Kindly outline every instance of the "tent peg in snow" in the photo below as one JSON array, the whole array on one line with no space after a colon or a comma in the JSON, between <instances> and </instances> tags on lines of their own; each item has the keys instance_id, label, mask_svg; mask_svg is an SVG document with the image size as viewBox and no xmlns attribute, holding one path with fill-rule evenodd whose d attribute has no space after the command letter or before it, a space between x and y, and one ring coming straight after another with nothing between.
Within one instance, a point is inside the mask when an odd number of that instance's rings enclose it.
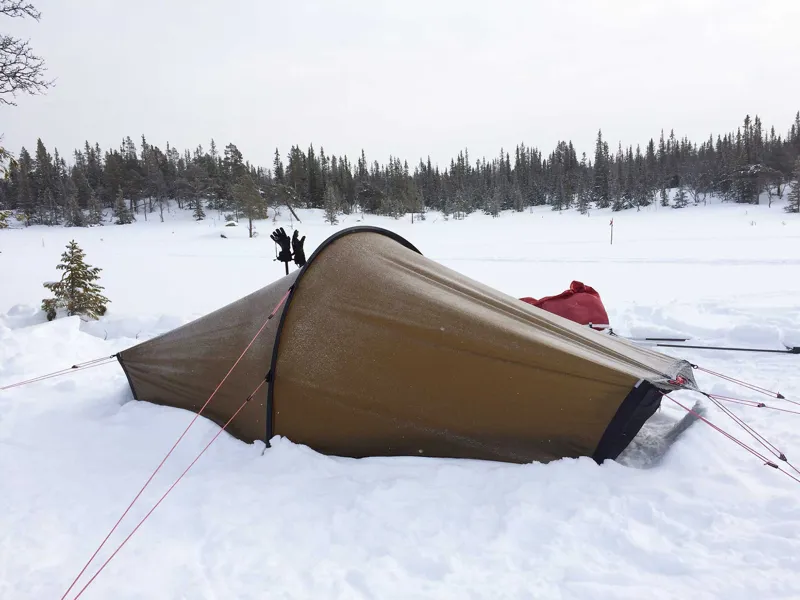
<instances>
[{"instance_id":1,"label":"tent peg in snow","mask_svg":"<svg viewBox=\"0 0 800 600\"><path fill-rule=\"evenodd\" d=\"M264 441L280 435L325 454L352 457L409 455L525 462L589 456L599 462L617 457L659 406L664 393L679 389L696 389L692 365L620 338L608 336L479 283L423 256L412 244L391 231L362 226L341 230L323 242L300 269L233 303L170 332L122 351L118 356L136 399L198 412L257 332L262 330L202 414L222 426L257 385L267 377L266 390L254 397L226 428L231 435L246 442ZM276 319L266 319L277 306Z\"/></svg>"}]
</instances>

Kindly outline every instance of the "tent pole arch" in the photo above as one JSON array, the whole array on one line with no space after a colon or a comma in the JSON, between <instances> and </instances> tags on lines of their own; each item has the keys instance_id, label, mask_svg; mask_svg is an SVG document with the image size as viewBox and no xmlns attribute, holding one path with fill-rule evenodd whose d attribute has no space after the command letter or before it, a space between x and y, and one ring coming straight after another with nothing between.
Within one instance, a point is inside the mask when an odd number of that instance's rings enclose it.
<instances>
[{"instance_id":1,"label":"tent pole arch","mask_svg":"<svg viewBox=\"0 0 800 600\"><path fill-rule=\"evenodd\" d=\"M308 269L316 260L323 251L338 240L348 235L359 233L375 233L389 237L414 252L422 254L416 247L397 233L381 228L372 226L357 226L338 231L318 246L308 259L298 274L296 279L289 292L285 307L281 314L278 326L269 367L267 381L268 387L266 393L265 443L266 447L270 447L270 441L274 434L274 382L276 374L278 355L281 338L283 332L286 316L291 307L292 300L304 275Z\"/></svg>"}]
</instances>

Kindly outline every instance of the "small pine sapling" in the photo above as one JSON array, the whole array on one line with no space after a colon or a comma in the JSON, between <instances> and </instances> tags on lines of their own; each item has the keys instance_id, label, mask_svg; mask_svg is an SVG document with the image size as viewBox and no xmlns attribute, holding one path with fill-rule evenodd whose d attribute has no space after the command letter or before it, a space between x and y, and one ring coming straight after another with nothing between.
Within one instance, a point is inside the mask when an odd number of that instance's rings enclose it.
<instances>
[{"instance_id":1,"label":"small pine sapling","mask_svg":"<svg viewBox=\"0 0 800 600\"><path fill-rule=\"evenodd\" d=\"M62 255L62 261L56 268L64 272L59 281L44 283L44 287L53 292L54 297L42 300L42 309L46 314L48 321L55 319L59 309L66 309L68 316L81 315L94 319L98 318L106 313L106 305L111 301L100 293L104 288L94 282L98 280L101 269L86 264L84 252L73 239L67 246L67 250Z\"/></svg>"}]
</instances>

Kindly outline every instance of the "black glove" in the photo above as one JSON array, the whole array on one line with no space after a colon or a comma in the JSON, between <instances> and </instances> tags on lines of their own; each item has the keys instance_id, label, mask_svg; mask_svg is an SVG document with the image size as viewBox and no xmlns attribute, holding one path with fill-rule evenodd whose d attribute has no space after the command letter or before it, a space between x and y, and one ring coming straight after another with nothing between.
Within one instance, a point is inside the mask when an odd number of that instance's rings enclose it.
<instances>
[{"instance_id":1,"label":"black glove","mask_svg":"<svg viewBox=\"0 0 800 600\"><path fill-rule=\"evenodd\" d=\"M290 239L282 227L275 230L270 236L271 239L281 247L281 251L278 255L277 260L288 263L292 260L292 254L290 248Z\"/></svg>"},{"instance_id":2,"label":"black glove","mask_svg":"<svg viewBox=\"0 0 800 600\"><path fill-rule=\"evenodd\" d=\"M306 264L306 260L304 252L303 246L306 236L303 236L300 240L298 237L298 230L295 230L292 239L292 248L294 252L294 262L298 267L302 267Z\"/></svg>"}]
</instances>

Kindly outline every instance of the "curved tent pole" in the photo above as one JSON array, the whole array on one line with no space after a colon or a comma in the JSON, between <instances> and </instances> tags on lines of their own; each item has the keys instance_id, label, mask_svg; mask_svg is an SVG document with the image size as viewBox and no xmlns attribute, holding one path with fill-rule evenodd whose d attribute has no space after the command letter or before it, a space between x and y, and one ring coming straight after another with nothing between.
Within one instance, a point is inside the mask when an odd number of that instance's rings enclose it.
<instances>
[{"instance_id":1,"label":"curved tent pole","mask_svg":"<svg viewBox=\"0 0 800 600\"><path fill-rule=\"evenodd\" d=\"M267 379L268 384L266 405L265 434L265 450L270 447L270 440L274 434L274 386L279 348L286 316L291 308L291 301L305 273L323 251L336 241L350 234L367 232L376 233L387 236L412 251L422 255L420 251L410 242L398 234L382 228L364 225L366 226L355 226L344 229L330 236L318 246L307 260L305 265L300 269L293 285L289 290L279 322L274 343Z\"/></svg>"}]
</instances>

